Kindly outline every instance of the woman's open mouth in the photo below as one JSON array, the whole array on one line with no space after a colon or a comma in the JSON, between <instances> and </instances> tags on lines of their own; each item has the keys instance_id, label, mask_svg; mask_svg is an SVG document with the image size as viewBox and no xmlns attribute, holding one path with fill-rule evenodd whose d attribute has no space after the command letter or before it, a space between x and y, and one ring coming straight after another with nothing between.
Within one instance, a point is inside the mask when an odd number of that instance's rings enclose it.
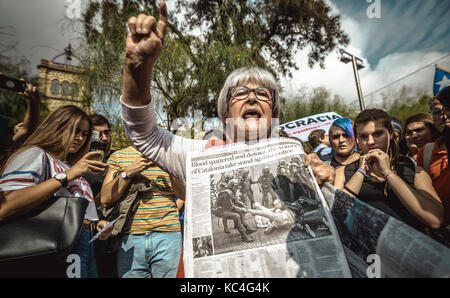
<instances>
[{"instance_id":1,"label":"woman's open mouth","mask_svg":"<svg viewBox=\"0 0 450 298\"><path fill-rule=\"evenodd\" d=\"M244 120L249 119L257 119L261 118L262 115L260 111L256 109L248 109L243 113L242 117Z\"/></svg>"}]
</instances>

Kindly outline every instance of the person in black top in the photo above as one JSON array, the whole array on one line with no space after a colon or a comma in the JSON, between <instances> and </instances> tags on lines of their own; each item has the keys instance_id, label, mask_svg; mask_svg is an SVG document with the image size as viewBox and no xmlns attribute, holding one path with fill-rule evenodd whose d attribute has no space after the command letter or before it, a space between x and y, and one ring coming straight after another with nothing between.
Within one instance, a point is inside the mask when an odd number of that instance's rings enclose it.
<instances>
[{"instance_id":1,"label":"person in black top","mask_svg":"<svg viewBox=\"0 0 450 298\"><path fill-rule=\"evenodd\" d=\"M331 146L333 150L332 153L333 156L331 160L330 165L336 168L346 165L355 161L359 159L359 153L355 152L355 145L356 143L354 135L351 124L351 120L347 118L340 118L335 120L330 128L329 133L329 137Z\"/></svg>"},{"instance_id":2,"label":"person in black top","mask_svg":"<svg viewBox=\"0 0 450 298\"><path fill-rule=\"evenodd\" d=\"M337 169L334 183L336 187L378 209L422 231L424 225L434 228L439 228L443 223L443 206L431 183L431 179L424 169L415 165L409 158L398 158L397 147L393 138L393 130L390 117L385 111L377 109L369 109L359 113L354 122L354 131L357 142L362 152L360 159L346 166Z\"/></svg>"}]
</instances>

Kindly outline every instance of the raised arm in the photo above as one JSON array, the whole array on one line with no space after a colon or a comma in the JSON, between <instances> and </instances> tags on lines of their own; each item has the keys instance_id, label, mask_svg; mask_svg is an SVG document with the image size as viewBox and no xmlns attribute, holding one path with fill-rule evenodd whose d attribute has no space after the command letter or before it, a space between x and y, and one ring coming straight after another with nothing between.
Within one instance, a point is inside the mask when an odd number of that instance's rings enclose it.
<instances>
[{"instance_id":1,"label":"raised arm","mask_svg":"<svg viewBox=\"0 0 450 298\"><path fill-rule=\"evenodd\" d=\"M23 141L27 136L31 135L39 124L40 102L41 100L39 92L37 88L29 84L28 83L24 92L18 94L22 95L28 99L26 113L23 122L16 125L14 132L13 141L18 142Z\"/></svg>"},{"instance_id":2,"label":"raised arm","mask_svg":"<svg viewBox=\"0 0 450 298\"><path fill-rule=\"evenodd\" d=\"M156 116L150 99L150 86L153 66L162 51L167 24L167 10L165 2L161 2L158 22L154 17L141 14L130 18L128 24L130 32L127 37L124 71L122 102L122 116L127 136L133 144L144 156L153 161L161 168L177 178L184 184L186 180L186 155L188 151L197 151L202 149L208 141L197 141L175 136L168 131L159 127L156 120Z\"/></svg>"},{"instance_id":3,"label":"raised arm","mask_svg":"<svg viewBox=\"0 0 450 298\"><path fill-rule=\"evenodd\" d=\"M131 17L128 22L129 32L126 39L126 50L124 68L123 89L122 102L130 106L144 106L151 102L150 91L151 79L153 66L162 52L168 19L166 3L161 1L160 6L159 20L158 21L152 16L141 14L136 17Z\"/></svg>"}]
</instances>

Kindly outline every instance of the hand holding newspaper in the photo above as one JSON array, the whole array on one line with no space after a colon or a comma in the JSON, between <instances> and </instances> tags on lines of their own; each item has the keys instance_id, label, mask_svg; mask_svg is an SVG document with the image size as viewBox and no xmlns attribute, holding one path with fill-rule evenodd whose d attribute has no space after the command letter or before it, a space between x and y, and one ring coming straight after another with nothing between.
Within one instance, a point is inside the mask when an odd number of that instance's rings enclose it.
<instances>
[{"instance_id":1,"label":"hand holding newspaper","mask_svg":"<svg viewBox=\"0 0 450 298\"><path fill-rule=\"evenodd\" d=\"M100 237L100 235L113 226L116 221L122 217L122 215L121 215L115 219L114 220L110 222L106 225L95 235L94 236L89 242L90 243L94 241Z\"/></svg>"}]
</instances>

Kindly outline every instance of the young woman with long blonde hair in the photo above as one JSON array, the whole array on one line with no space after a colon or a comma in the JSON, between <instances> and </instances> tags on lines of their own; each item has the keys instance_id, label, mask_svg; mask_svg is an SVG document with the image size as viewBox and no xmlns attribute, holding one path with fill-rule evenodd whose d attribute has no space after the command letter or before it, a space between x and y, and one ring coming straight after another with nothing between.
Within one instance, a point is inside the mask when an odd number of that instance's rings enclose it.
<instances>
[{"instance_id":1,"label":"young woman with long blonde hair","mask_svg":"<svg viewBox=\"0 0 450 298\"><path fill-rule=\"evenodd\" d=\"M81 277L96 277L95 261L93 254L92 245L87 245L93 233L91 229L93 223L98 222L98 228L103 227L107 222L99 221L91 188L87 182L81 177L85 174L103 171L106 165L101 162L90 160L100 153L92 152L88 153L92 131L92 124L87 114L78 107L70 105L58 108L44 120L27 140L8 160L2 170L2 175L0 179L0 221L9 220L25 215L54 195L59 196L70 196L83 197L89 201L83 224L83 230L74 251L81 257ZM45 177L49 171L51 177Z\"/></svg>"}]
</instances>

